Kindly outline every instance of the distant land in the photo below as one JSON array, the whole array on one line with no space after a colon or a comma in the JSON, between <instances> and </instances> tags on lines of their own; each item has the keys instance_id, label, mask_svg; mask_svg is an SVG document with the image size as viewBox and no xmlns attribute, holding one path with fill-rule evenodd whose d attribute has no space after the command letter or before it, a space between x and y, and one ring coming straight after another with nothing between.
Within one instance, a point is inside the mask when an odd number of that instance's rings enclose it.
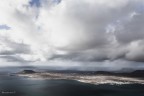
<instances>
[{"instance_id":1,"label":"distant land","mask_svg":"<svg viewBox=\"0 0 144 96\"><path fill-rule=\"evenodd\" d=\"M99 71L83 71L67 70L50 70L43 72L37 72L33 70L23 70L23 71L16 73L10 76L14 76L13 75L25 77L31 79L36 79L34 80L41 79L63 79L74 80L86 83L95 84L132 84L136 83L140 84L144 84L144 70L138 70L131 72L115 72Z\"/></svg>"}]
</instances>

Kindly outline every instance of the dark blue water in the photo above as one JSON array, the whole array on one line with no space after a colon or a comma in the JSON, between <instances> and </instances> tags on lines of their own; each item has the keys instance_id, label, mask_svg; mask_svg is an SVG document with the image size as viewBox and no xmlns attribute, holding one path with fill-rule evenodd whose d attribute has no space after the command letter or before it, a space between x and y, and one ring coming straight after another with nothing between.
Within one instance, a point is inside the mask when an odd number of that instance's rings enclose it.
<instances>
[{"instance_id":1,"label":"dark blue water","mask_svg":"<svg viewBox=\"0 0 144 96\"><path fill-rule=\"evenodd\" d=\"M35 80L22 77L12 76L10 76L1 72L3 74L0 74L0 96L144 96L144 85L139 84L135 84L117 85L113 85L105 84L97 85L82 83L77 81L71 80Z\"/></svg>"}]
</instances>

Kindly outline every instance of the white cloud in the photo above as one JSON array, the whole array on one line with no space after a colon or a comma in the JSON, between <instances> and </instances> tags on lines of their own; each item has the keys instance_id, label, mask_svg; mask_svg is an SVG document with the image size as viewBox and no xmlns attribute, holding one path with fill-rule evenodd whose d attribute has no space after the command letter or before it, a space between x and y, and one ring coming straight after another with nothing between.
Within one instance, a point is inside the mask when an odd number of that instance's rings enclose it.
<instances>
[{"instance_id":1,"label":"white cloud","mask_svg":"<svg viewBox=\"0 0 144 96\"><path fill-rule=\"evenodd\" d=\"M0 25L6 25L11 28L8 30L0 30L0 53L1 59L20 61L26 61L35 62L39 61L42 62L56 59L65 60L96 62L99 61L103 62L108 59L109 61L118 59L134 61L144 61L143 55L144 29L143 27L144 23L144 4L143 0L77 0L63 0L59 3L55 3L51 0L40 0L41 7L33 6L29 4L30 0L17 0L13 1L9 0L4 0L3 3L0 3Z\"/></svg>"}]
</instances>

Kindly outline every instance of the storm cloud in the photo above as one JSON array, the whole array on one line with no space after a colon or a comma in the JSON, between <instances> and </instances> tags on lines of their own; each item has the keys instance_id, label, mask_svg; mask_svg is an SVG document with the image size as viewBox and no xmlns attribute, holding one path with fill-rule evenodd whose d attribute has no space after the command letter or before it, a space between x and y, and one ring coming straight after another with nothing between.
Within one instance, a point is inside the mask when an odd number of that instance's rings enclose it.
<instances>
[{"instance_id":1,"label":"storm cloud","mask_svg":"<svg viewBox=\"0 0 144 96\"><path fill-rule=\"evenodd\" d=\"M143 63L144 61L144 6L144 0L16 0L14 1L6 0L0 4L0 12L1 14L0 19L0 59L4 59L6 61L17 62L21 62L25 61L30 62L47 62L55 60L69 61L76 62L93 62L113 62L117 61L138 62Z\"/></svg>"}]
</instances>

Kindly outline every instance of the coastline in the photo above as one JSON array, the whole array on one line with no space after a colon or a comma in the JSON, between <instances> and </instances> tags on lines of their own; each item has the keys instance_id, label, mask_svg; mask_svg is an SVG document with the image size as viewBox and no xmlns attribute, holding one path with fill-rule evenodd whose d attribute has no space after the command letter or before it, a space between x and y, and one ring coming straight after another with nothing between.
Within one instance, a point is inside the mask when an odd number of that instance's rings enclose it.
<instances>
[{"instance_id":1,"label":"coastline","mask_svg":"<svg viewBox=\"0 0 144 96\"><path fill-rule=\"evenodd\" d=\"M120 76L108 75L101 74L100 76L100 74L96 75L85 75L75 74L61 73L41 72L37 72L35 73L31 73L33 74L27 73L29 74L25 73L17 73L16 76L25 77L31 79L37 80L39 79L46 80L53 79L57 80L55 79L60 79L75 80L80 82L92 84L96 85L101 84L109 84L113 85L115 84L119 85L124 84L144 84L144 80L139 78L131 77Z\"/></svg>"}]
</instances>

